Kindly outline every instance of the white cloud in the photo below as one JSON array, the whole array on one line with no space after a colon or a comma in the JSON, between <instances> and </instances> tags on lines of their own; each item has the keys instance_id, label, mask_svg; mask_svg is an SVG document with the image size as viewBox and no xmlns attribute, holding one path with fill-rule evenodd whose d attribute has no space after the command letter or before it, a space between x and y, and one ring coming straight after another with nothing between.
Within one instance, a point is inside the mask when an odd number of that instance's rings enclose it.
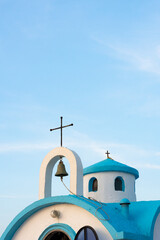
<instances>
[{"instance_id":1,"label":"white cloud","mask_svg":"<svg viewBox=\"0 0 160 240\"><path fill-rule=\"evenodd\" d=\"M76 151L81 158L83 163L83 167L93 164L106 158L105 152L108 150L111 154L110 153L111 158L131 166L139 168L145 168L160 169L160 165L156 163L160 162L160 151L153 151L148 149L144 149L140 146L128 144L124 143L95 141L85 134L74 131L72 136L66 138L66 139L67 147ZM20 143L14 144L0 145L0 153L7 152L21 152L36 151L34 150L40 151L45 149L49 151L56 145L53 143L46 143L40 142L42 143Z\"/></svg>"},{"instance_id":2,"label":"white cloud","mask_svg":"<svg viewBox=\"0 0 160 240\"><path fill-rule=\"evenodd\" d=\"M22 195L24 196L20 195L0 195L0 199L30 199L35 197L33 196L28 196L24 195L26 196Z\"/></svg>"},{"instance_id":3,"label":"white cloud","mask_svg":"<svg viewBox=\"0 0 160 240\"><path fill-rule=\"evenodd\" d=\"M50 143L41 143L37 144L33 143L16 143L16 144L11 143L9 144L0 144L0 150L1 154L3 152L20 152L31 151L38 150L51 149L53 146L53 142L52 144Z\"/></svg>"},{"instance_id":4,"label":"white cloud","mask_svg":"<svg viewBox=\"0 0 160 240\"><path fill-rule=\"evenodd\" d=\"M92 139L88 136L84 134L81 134L76 132L74 137L72 138L76 140L74 142L69 140L68 139L68 144L72 147L76 147L79 152L81 152L84 159L82 159L83 163L84 166L92 164L102 160L106 158L105 151L109 150L110 154L111 152L110 156L117 161L119 161L125 164L138 168L146 168L159 169L157 162L160 162L160 155L159 151L153 151L149 149L145 149L142 147L135 145L128 144L124 143L112 142L107 142L96 141Z\"/></svg>"},{"instance_id":5,"label":"white cloud","mask_svg":"<svg viewBox=\"0 0 160 240\"><path fill-rule=\"evenodd\" d=\"M160 116L160 101L159 97L155 98L157 97L152 97L152 99L150 99L146 100L146 102L140 106L138 108L139 113L140 113L147 116L148 117L156 116Z\"/></svg>"},{"instance_id":6,"label":"white cloud","mask_svg":"<svg viewBox=\"0 0 160 240\"><path fill-rule=\"evenodd\" d=\"M156 156L160 156L160 152L156 152Z\"/></svg>"},{"instance_id":7,"label":"white cloud","mask_svg":"<svg viewBox=\"0 0 160 240\"><path fill-rule=\"evenodd\" d=\"M138 169L139 168L145 169L143 168L147 169L160 170L160 163L159 165L157 164L145 163L147 164L143 163L145 164L138 164L136 165Z\"/></svg>"},{"instance_id":8,"label":"white cloud","mask_svg":"<svg viewBox=\"0 0 160 240\"><path fill-rule=\"evenodd\" d=\"M139 49L131 47L124 47L119 44L111 44L106 41L93 37L93 40L104 47L106 54L109 54L116 58L121 59L126 62L128 63L136 69L147 72L154 73L159 75L160 73L160 46L156 46L154 49L150 49L147 53L146 49L143 49L143 45L141 49Z\"/></svg>"}]
</instances>

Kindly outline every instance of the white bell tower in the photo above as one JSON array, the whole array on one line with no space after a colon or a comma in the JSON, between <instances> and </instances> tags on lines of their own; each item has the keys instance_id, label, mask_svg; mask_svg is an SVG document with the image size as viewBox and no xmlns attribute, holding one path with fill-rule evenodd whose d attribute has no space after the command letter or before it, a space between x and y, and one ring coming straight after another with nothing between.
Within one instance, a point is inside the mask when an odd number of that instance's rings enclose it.
<instances>
[{"instance_id":1,"label":"white bell tower","mask_svg":"<svg viewBox=\"0 0 160 240\"><path fill-rule=\"evenodd\" d=\"M79 156L73 151L64 147L57 147L49 152L45 157L41 165L40 171L39 186L39 199L45 198L47 197L51 197L51 193L52 173L54 167L57 161L59 161L61 156L67 158L69 162L70 166L70 191L76 194L77 195L82 195L83 193L83 168L81 160Z\"/></svg>"},{"instance_id":2,"label":"white bell tower","mask_svg":"<svg viewBox=\"0 0 160 240\"><path fill-rule=\"evenodd\" d=\"M81 160L79 156L73 151L64 147L62 147L62 129L66 127L73 126L73 124L71 124L63 126L62 121L63 118L61 116L61 126L50 130L51 131L60 129L61 131L61 142L60 140L61 147L58 147L49 152L45 157L41 165L40 171L39 186L39 199L45 198L47 197L51 197L52 179L52 175L53 169L57 161L58 161L64 157L68 159L70 166L70 191L77 195L82 195L83 193L83 168Z\"/></svg>"}]
</instances>

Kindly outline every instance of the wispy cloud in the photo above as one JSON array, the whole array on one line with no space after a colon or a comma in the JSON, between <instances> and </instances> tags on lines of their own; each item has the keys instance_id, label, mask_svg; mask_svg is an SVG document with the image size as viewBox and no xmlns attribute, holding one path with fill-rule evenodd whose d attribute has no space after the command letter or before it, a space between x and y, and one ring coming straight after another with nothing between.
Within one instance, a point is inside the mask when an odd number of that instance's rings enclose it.
<instances>
[{"instance_id":1,"label":"wispy cloud","mask_svg":"<svg viewBox=\"0 0 160 240\"><path fill-rule=\"evenodd\" d=\"M135 47L124 47L123 45L117 44L111 44L104 40L98 39L100 38L93 37L93 40L102 46L103 46L106 53L111 55L114 57L122 60L129 64L129 65L134 67L134 69L139 69L137 70L153 73L160 75L160 46L157 46L153 49L147 52L146 53L146 49L143 50L143 45L142 48L140 50Z\"/></svg>"},{"instance_id":2,"label":"wispy cloud","mask_svg":"<svg viewBox=\"0 0 160 240\"><path fill-rule=\"evenodd\" d=\"M3 152L22 152L29 151L38 150L51 149L53 146L53 142L52 144L50 143L41 143L37 144L33 143L18 143L14 144L10 143L11 144L0 144L0 150L1 154Z\"/></svg>"},{"instance_id":3,"label":"wispy cloud","mask_svg":"<svg viewBox=\"0 0 160 240\"><path fill-rule=\"evenodd\" d=\"M80 156L82 160L84 167L102 160L106 158L105 152L108 150L111 152L111 157L116 160L131 166L139 168L143 168L160 169L160 155L160 151L153 151L148 149L144 149L140 146L123 143L103 141L96 141L91 138L85 134L74 131L72 136L66 138L67 147L76 151ZM45 150L45 149L49 151L53 149L54 143L46 143L42 142L37 144L33 143L20 143L14 144L0 145L0 153L7 152L11 153L14 152L38 151ZM152 158L152 163L151 161Z\"/></svg>"},{"instance_id":4,"label":"wispy cloud","mask_svg":"<svg viewBox=\"0 0 160 240\"><path fill-rule=\"evenodd\" d=\"M157 164L158 162L160 163L160 152L158 151L154 151L135 145L128 144L124 143L112 142L105 141L107 142L96 141L92 139L88 136L87 135L76 132L74 137L75 141L70 141L68 138L68 142L71 147L75 147L79 149L83 154L82 155L87 161L88 162L84 164L89 165L98 161L100 161L106 158L105 154L106 150L109 150L111 154L111 157L117 161L119 161L128 165L139 168L145 168L160 169L160 164ZM152 158L152 163L151 161Z\"/></svg>"},{"instance_id":5,"label":"wispy cloud","mask_svg":"<svg viewBox=\"0 0 160 240\"><path fill-rule=\"evenodd\" d=\"M159 117L160 115L160 100L159 95L156 99L156 97L152 97L152 99L147 99L145 103L140 105L138 108L137 107L139 113L144 115L148 117L157 116Z\"/></svg>"},{"instance_id":6,"label":"wispy cloud","mask_svg":"<svg viewBox=\"0 0 160 240\"><path fill-rule=\"evenodd\" d=\"M145 163L143 164L137 164L136 167L138 168L145 169L143 168L147 169L160 170L160 164L153 164L149 163Z\"/></svg>"},{"instance_id":7,"label":"wispy cloud","mask_svg":"<svg viewBox=\"0 0 160 240\"><path fill-rule=\"evenodd\" d=\"M30 199L36 197L34 196L30 196L26 195L28 196L24 195L26 196L22 195L0 195L0 199Z\"/></svg>"}]
</instances>

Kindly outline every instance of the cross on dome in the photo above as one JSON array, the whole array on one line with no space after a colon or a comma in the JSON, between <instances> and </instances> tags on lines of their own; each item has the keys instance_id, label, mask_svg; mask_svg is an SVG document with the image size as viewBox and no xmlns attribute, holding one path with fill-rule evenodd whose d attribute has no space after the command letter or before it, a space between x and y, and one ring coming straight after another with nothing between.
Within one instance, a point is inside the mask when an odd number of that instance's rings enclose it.
<instances>
[{"instance_id":1,"label":"cross on dome","mask_svg":"<svg viewBox=\"0 0 160 240\"><path fill-rule=\"evenodd\" d=\"M110 154L108 150L107 151L105 154L107 154L107 158L110 158L109 155Z\"/></svg>"}]
</instances>

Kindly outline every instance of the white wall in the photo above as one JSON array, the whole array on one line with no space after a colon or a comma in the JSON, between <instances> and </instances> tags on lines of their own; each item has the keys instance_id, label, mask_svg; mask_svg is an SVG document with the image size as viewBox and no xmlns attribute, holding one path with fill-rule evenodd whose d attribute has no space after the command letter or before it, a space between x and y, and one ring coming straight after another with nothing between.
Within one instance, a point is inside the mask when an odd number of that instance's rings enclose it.
<instances>
[{"instance_id":1,"label":"white wall","mask_svg":"<svg viewBox=\"0 0 160 240\"><path fill-rule=\"evenodd\" d=\"M156 220L154 228L153 236L153 240L160 240L160 214L159 214Z\"/></svg>"},{"instance_id":2,"label":"white wall","mask_svg":"<svg viewBox=\"0 0 160 240\"><path fill-rule=\"evenodd\" d=\"M89 197L91 197L99 201L108 203L115 202L119 202L122 200L120 199L126 198L130 200L128 201L136 201L135 186L135 176L131 174L120 172L101 172L99 173L94 173L86 175L83 177L84 181L84 196L88 198ZM115 191L114 182L116 177L117 177L120 176L123 178L125 185L125 191ZM89 182L89 180L93 177L97 178L98 182L98 191L94 192L89 192L89 186L88 188Z\"/></svg>"},{"instance_id":3,"label":"white wall","mask_svg":"<svg viewBox=\"0 0 160 240\"><path fill-rule=\"evenodd\" d=\"M68 204L59 204L49 207L45 208L39 211L29 218L18 230L15 234L12 240L38 240L39 237L44 230L49 226L56 223L62 223L67 224L71 227L72 227L75 232L78 232L79 229L86 225L88 225L94 228L98 235L99 239L100 240L113 240L110 235L109 233L99 220L90 213L82 208L74 205ZM49 213L53 210L57 210L60 211L61 215L59 219L52 218Z\"/></svg>"}]
</instances>

